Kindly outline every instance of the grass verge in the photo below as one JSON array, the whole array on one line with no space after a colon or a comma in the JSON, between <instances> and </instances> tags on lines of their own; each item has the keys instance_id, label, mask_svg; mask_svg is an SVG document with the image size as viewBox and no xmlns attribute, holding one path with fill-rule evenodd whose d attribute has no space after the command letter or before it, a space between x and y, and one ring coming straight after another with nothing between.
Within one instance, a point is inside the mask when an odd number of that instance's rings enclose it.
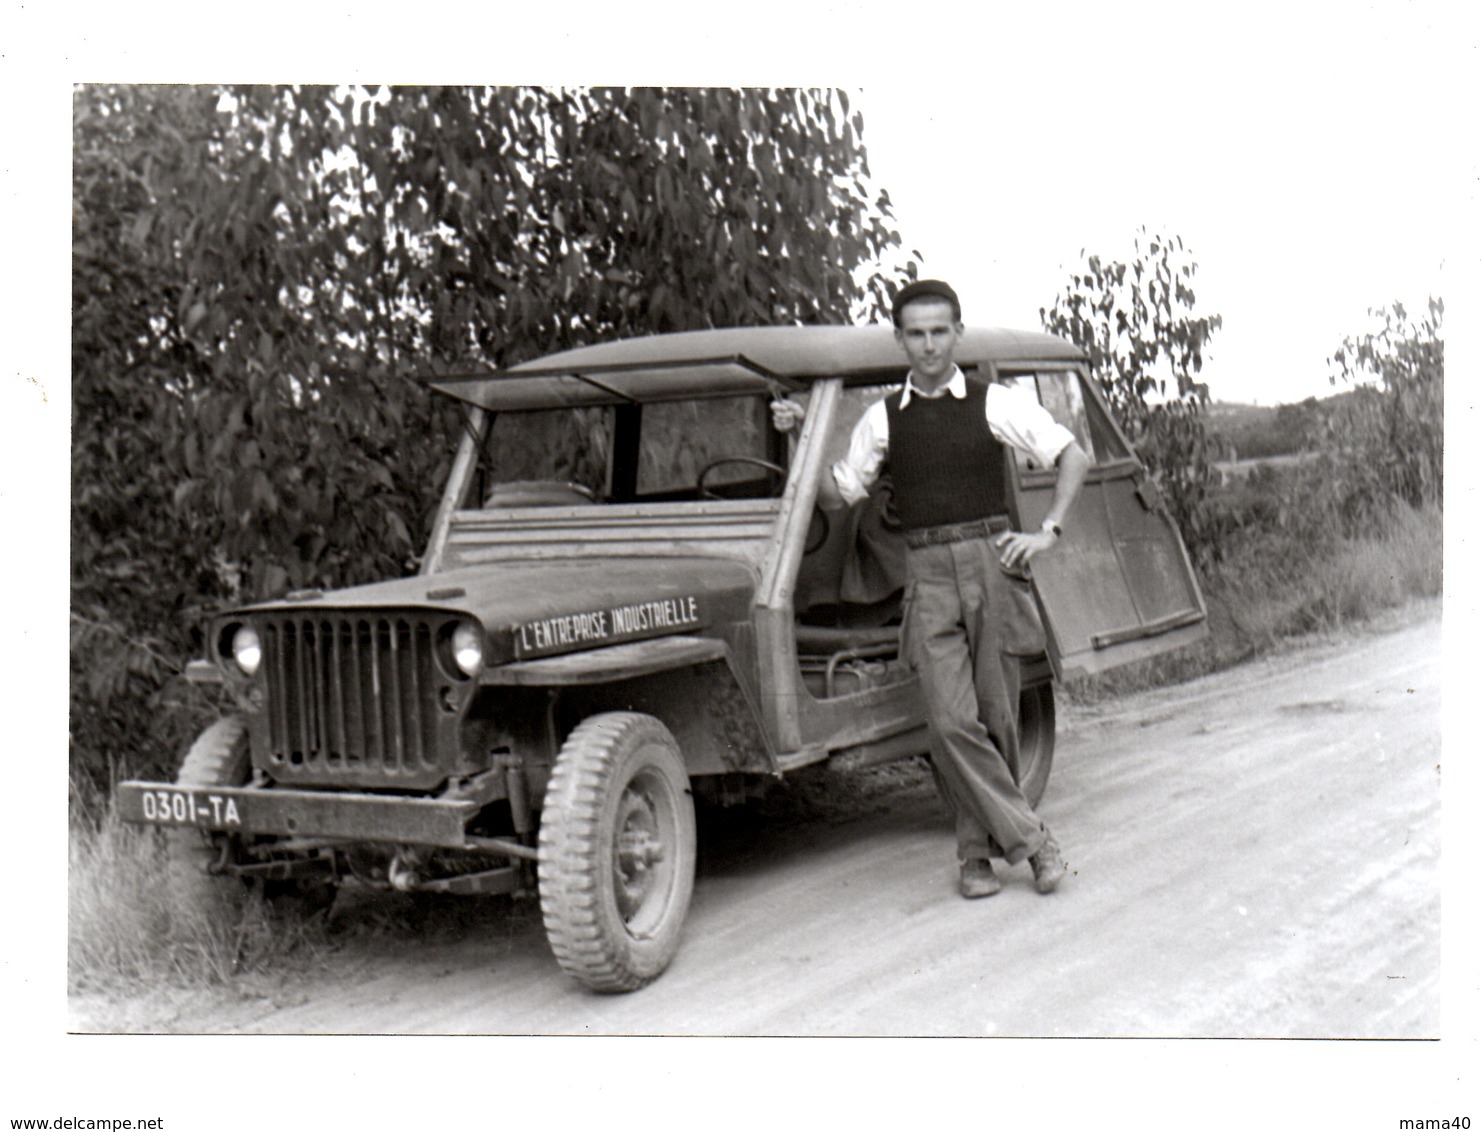
<instances>
[{"instance_id":1,"label":"grass verge","mask_svg":"<svg viewBox=\"0 0 1481 1132\"><path fill-rule=\"evenodd\" d=\"M229 924L210 918L200 909L186 905L165 881L169 871L164 838L158 830L122 822L110 802L95 802L75 805L69 836L68 887L68 990L136 993L139 987L162 983L188 987L224 985L241 974L278 961L290 954L315 955L323 934L322 920L303 923L276 916L259 895L247 894L239 918Z\"/></svg>"}]
</instances>

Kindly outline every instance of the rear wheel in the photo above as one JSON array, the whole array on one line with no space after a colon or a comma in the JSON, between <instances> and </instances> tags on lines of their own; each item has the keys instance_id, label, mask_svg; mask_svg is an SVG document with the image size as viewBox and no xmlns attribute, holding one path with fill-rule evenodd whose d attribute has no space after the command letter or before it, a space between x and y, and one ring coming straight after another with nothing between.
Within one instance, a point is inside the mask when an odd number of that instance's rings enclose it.
<instances>
[{"instance_id":1,"label":"rear wheel","mask_svg":"<svg viewBox=\"0 0 1481 1132\"><path fill-rule=\"evenodd\" d=\"M1037 807L1045 792L1052 767L1055 742L1055 707L1052 683L1046 682L1023 688L1020 695L1019 712L1019 781L1021 789L1031 805Z\"/></svg>"},{"instance_id":2,"label":"rear wheel","mask_svg":"<svg viewBox=\"0 0 1481 1132\"><path fill-rule=\"evenodd\" d=\"M558 755L545 796L539 834L539 888L542 913L550 945L562 969L597 992L634 991L660 975L675 954L692 893L696 855L694 808L682 755L670 731L655 717L633 712L612 712L591 716L571 732Z\"/></svg>"}]
</instances>

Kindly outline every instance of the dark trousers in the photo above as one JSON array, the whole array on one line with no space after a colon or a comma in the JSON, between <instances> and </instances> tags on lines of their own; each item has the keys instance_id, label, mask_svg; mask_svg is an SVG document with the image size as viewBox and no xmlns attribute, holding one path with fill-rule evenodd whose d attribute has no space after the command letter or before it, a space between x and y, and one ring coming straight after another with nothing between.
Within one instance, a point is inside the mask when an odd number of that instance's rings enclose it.
<instances>
[{"instance_id":1,"label":"dark trousers","mask_svg":"<svg viewBox=\"0 0 1481 1132\"><path fill-rule=\"evenodd\" d=\"M1041 647L1042 633L1026 583L1004 572L996 550L986 538L909 549L902 646L921 683L932 739L933 762L939 787L955 818L958 855L962 861L1002 854L1011 864L1037 853L1048 835L1018 785L1018 707L1021 678L1020 656Z\"/></svg>"}]
</instances>

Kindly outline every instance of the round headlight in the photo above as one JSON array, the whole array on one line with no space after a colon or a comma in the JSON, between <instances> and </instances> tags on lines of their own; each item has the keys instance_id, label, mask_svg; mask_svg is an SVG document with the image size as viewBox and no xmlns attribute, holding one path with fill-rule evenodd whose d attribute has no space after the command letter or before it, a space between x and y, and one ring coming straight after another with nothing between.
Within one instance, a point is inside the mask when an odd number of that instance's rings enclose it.
<instances>
[{"instance_id":1,"label":"round headlight","mask_svg":"<svg viewBox=\"0 0 1481 1132\"><path fill-rule=\"evenodd\" d=\"M463 622L454 629L451 640L453 660L462 672L471 677L478 675L482 670L484 659L482 634L477 626L470 622Z\"/></svg>"},{"instance_id":2,"label":"round headlight","mask_svg":"<svg viewBox=\"0 0 1481 1132\"><path fill-rule=\"evenodd\" d=\"M262 660L262 649L259 634L250 626L241 626L233 635L231 643L232 654L238 666L245 675L252 676L257 670Z\"/></svg>"}]
</instances>

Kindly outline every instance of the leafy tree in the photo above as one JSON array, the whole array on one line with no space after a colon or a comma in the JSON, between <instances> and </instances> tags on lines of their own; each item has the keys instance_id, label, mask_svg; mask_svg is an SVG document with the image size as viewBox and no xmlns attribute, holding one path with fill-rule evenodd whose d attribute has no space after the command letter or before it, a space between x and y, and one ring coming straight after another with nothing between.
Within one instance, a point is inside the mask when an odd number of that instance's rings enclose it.
<instances>
[{"instance_id":1,"label":"leafy tree","mask_svg":"<svg viewBox=\"0 0 1481 1132\"><path fill-rule=\"evenodd\" d=\"M897 249L887 197L870 190L860 117L842 94L815 91L231 88L79 87L74 98L73 752L96 769L102 751L139 749L162 759L154 708L193 649L189 626L223 601L376 578L406 569L418 551L462 416L407 375L495 365L614 336L719 325L844 321L858 306L885 306L896 284L882 272L861 288L854 273Z\"/></svg>"},{"instance_id":2,"label":"leafy tree","mask_svg":"<svg viewBox=\"0 0 1481 1132\"><path fill-rule=\"evenodd\" d=\"M1335 400L1323 422L1323 440L1331 459L1323 470L1328 492L1338 494L1335 505L1349 530L1371 523L1394 500L1415 508L1443 505L1443 448L1444 380L1443 299L1431 297L1426 316L1413 322L1402 303L1368 311L1378 329L1346 337L1329 361L1336 369L1331 382L1353 385L1349 396Z\"/></svg>"},{"instance_id":3,"label":"leafy tree","mask_svg":"<svg viewBox=\"0 0 1481 1132\"><path fill-rule=\"evenodd\" d=\"M111 107L95 107L98 92L80 92L74 106L73 285L73 408L71 550L71 727L73 759L97 775L113 769L114 753L136 750L161 702L185 695L186 687L177 677L193 611L224 592L212 565L214 538L208 526L189 522L174 506L187 409L181 394L184 344L169 333L168 298L179 287L179 272L150 248L150 233L164 230L157 213L160 183L180 176L189 158L184 140L205 119L180 87L149 100L124 90ZM158 744L179 737L159 733Z\"/></svg>"},{"instance_id":4,"label":"leafy tree","mask_svg":"<svg viewBox=\"0 0 1481 1132\"><path fill-rule=\"evenodd\" d=\"M1086 351L1092 371L1104 388L1114 413L1165 491L1172 512L1195 559L1206 562L1216 554L1216 537L1204 504L1211 478L1213 456L1200 411L1208 389L1196 381L1209 340L1222 323L1221 315L1196 316L1193 280L1198 267L1179 236L1147 235L1145 228L1137 230L1130 264L1082 253L1082 262L1050 308L1039 310L1045 330L1061 335Z\"/></svg>"}]
</instances>

